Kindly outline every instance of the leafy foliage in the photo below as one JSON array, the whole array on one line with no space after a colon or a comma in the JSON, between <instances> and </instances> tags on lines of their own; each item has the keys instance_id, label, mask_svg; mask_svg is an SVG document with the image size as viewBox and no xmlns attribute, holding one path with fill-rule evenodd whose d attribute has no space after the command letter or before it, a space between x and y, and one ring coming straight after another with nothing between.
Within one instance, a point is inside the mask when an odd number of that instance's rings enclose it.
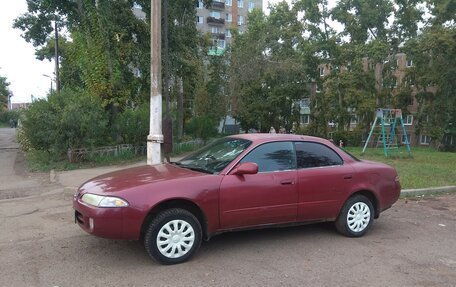
<instances>
[{"instance_id":1,"label":"leafy foliage","mask_svg":"<svg viewBox=\"0 0 456 287\"><path fill-rule=\"evenodd\" d=\"M283 2L272 10L268 18L260 11L253 11L249 17L249 29L247 33L236 36L236 40L232 48L230 74L232 98L234 105L234 115L240 122L242 128L246 130L253 128L266 132L272 125L278 130L280 126L290 130L298 115L296 106L294 102L302 97L306 92L306 88L303 82L305 69L300 55L293 47L298 44L300 29L300 24L296 19L296 11L291 10L287 3Z\"/></svg>"},{"instance_id":2,"label":"leafy foliage","mask_svg":"<svg viewBox=\"0 0 456 287\"><path fill-rule=\"evenodd\" d=\"M129 108L124 111L117 117L116 122L123 143L138 145L144 145L149 129L149 104L144 104L136 108Z\"/></svg>"},{"instance_id":3,"label":"leafy foliage","mask_svg":"<svg viewBox=\"0 0 456 287\"><path fill-rule=\"evenodd\" d=\"M193 135L195 138L199 138L203 140L203 141L207 141L210 137L214 137L217 133L217 130L215 126L216 126L217 122L213 119L207 116L197 116L192 118L188 124L187 123L186 129L188 133Z\"/></svg>"},{"instance_id":4,"label":"leafy foliage","mask_svg":"<svg viewBox=\"0 0 456 287\"><path fill-rule=\"evenodd\" d=\"M456 98L454 92L456 89L456 27L449 27L435 26L425 30L424 33L407 43L406 49L408 54L413 59L414 65L410 70L409 75L417 87L418 92L416 96L419 105L418 110L418 118L417 133L422 132L431 136L437 142L441 140L444 134L456 136Z\"/></svg>"},{"instance_id":5,"label":"leafy foliage","mask_svg":"<svg viewBox=\"0 0 456 287\"><path fill-rule=\"evenodd\" d=\"M101 105L100 99L92 96L85 91L77 90L69 90L63 89L60 94L54 94L50 96L48 100L41 99L33 103L29 109L24 114L22 120L22 127L25 137L33 149L46 151L54 154L58 157L66 153L68 148L78 148L95 146L105 142L108 138L107 133L107 115Z\"/></svg>"},{"instance_id":6,"label":"leafy foliage","mask_svg":"<svg viewBox=\"0 0 456 287\"><path fill-rule=\"evenodd\" d=\"M10 84L5 77L0 76L0 112L4 112L3 111L8 109L7 105L8 103L8 98L10 94L10 91L8 87Z\"/></svg>"}]
</instances>

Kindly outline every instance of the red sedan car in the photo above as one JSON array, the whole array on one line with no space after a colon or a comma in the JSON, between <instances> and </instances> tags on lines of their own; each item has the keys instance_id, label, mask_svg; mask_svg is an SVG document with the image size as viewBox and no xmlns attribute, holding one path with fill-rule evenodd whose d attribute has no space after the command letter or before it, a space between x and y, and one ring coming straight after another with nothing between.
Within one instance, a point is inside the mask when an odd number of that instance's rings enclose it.
<instances>
[{"instance_id":1,"label":"red sedan car","mask_svg":"<svg viewBox=\"0 0 456 287\"><path fill-rule=\"evenodd\" d=\"M282 225L282 226L313 222L334 221L338 231L346 236L357 237L365 234L379 214L396 202L400 194L400 183L395 169L385 164L358 160L324 139L309 136L274 134L241 134L220 139L175 163L136 167L102 175L86 182L78 190L74 197L75 220L84 231L97 236L115 239L142 240L149 255L161 263L172 264L185 261L195 254L201 243L218 233L235 230Z\"/></svg>"}]
</instances>

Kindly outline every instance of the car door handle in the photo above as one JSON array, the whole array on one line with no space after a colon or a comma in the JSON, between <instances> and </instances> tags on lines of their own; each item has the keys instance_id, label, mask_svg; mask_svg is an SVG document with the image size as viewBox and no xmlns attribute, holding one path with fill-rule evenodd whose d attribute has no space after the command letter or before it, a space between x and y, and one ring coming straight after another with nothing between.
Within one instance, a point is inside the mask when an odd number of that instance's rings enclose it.
<instances>
[{"instance_id":1,"label":"car door handle","mask_svg":"<svg viewBox=\"0 0 456 287\"><path fill-rule=\"evenodd\" d=\"M343 179L352 179L352 175L347 175L343 177L345 178Z\"/></svg>"},{"instance_id":2,"label":"car door handle","mask_svg":"<svg viewBox=\"0 0 456 287\"><path fill-rule=\"evenodd\" d=\"M294 181L292 179L288 179L286 180L282 180L280 183L283 185L290 185L294 184Z\"/></svg>"}]
</instances>

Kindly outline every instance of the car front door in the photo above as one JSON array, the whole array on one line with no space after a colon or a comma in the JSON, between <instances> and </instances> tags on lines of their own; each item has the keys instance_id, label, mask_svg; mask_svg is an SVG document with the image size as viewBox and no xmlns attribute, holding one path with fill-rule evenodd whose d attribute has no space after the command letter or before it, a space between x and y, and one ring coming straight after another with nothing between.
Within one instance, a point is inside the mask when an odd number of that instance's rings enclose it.
<instances>
[{"instance_id":1,"label":"car front door","mask_svg":"<svg viewBox=\"0 0 456 287\"><path fill-rule=\"evenodd\" d=\"M296 220L297 214L297 182L296 159L293 143L289 142L273 142L260 145L247 154L240 162L253 162L257 164L259 169L258 173L254 174L235 175L231 174L226 175L222 181L220 189L220 217L222 229L229 229L266 224L292 222Z\"/></svg>"}]
</instances>

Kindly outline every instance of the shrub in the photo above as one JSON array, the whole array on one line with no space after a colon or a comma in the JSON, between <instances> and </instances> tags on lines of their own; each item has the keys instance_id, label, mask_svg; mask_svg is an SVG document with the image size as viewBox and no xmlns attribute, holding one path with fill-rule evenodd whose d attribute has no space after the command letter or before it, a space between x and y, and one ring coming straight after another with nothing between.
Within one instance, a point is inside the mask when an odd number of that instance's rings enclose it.
<instances>
[{"instance_id":1,"label":"shrub","mask_svg":"<svg viewBox=\"0 0 456 287\"><path fill-rule=\"evenodd\" d=\"M108 119L106 111L102 108L101 101L97 98L90 95L86 92L79 90L67 90L62 90L60 94L51 94L47 100L39 100L33 103L21 119L24 136L29 143L31 148L38 150L43 150L53 154L58 157L66 153L68 148L91 147L102 143L106 141Z\"/></svg>"},{"instance_id":2,"label":"shrub","mask_svg":"<svg viewBox=\"0 0 456 287\"><path fill-rule=\"evenodd\" d=\"M16 121L17 122L19 118L20 112L15 110L11 111L4 111L0 112L0 123L3 123L7 125L10 125L10 121L11 119Z\"/></svg>"},{"instance_id":3,"label":"shrub","mask_svg":"<svg viewBox=\"0 0 456 287\"><path fill-rule=\"evenodd\" d=\"M198 117L193 117L187 125L186 128L186 132L189 134L194 138L199 138L203 140L203 141L207 141L209 138L217 135L217 131L216 124L217 126L217 121L207 116L196 116Z\"/></svg>"},{"instance_id":4,"label":"shrub","mask_svg":"<svg viewBox=\"0 0 456 287\"><path fill-rule=\"evenodd\" d=\"M123 143L126 143L136 145L144 145L149 131L149 104L144 104L135 109L127 109L119 115L116 120L116 124L121 138Z\"/></svg>"},{"instance_id":5,"label":"shrub","mask_svg":"<svg viewBox=\"0 0 456 287\"><path fill-rule=\"evenodd\" d=\"M334 132L334 134L333 139L335 144L338 145L340 140L344 141L344 146L360 146L362 142L362 131L356 130L352 130L354 131L338 131Z\"/></svg>"}]
</instances>

